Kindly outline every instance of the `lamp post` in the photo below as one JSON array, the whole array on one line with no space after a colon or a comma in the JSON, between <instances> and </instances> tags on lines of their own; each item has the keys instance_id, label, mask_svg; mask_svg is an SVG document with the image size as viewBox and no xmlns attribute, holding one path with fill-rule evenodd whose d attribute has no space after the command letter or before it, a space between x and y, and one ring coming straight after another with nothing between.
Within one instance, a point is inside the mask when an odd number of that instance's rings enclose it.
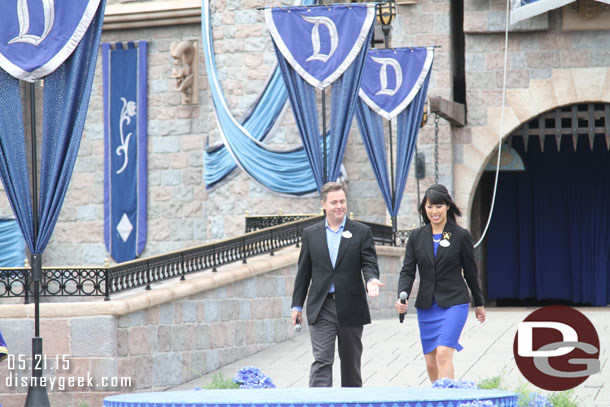
<instances>
[{"instance_id":1,"label":"lamp post","mask_svg":"<svg viewBox=\"0 0 610 407\"><path fill-rule=\"evenodd\" d=\"M35 319L34 330L34 336L32 340L32 375L35 379L31 382L27 393L25 407L46 407L50 405L46 387L41 384L43 365L43 342L40 333L40 317L39 307L40 301L39 296L40 284L42 280L42 261L41 254L31 254L31 280L34 284ZM38 196L37 173L37 160L36 145L37 141L36 132L35 84L30 82L31 133L32 175L32 205L34 246L36 243L39 225L38 220ZM25 290L30 290L27 286Z\"/></svg>"},{"instance_id":2,"label":"lamp post","mask_svg":"<svg viewBox=\"0 0 610 407\"><path fill-rule=\"evenodd\" d=\"M384 37L384 42L385 48L389 48L389 36L392 29L391 25L396 15L396 7L395 0L389 0L386 2L377 4L377 16L376 14L377 21L381 26ZM393 206L395 203L395 188L394 171L392 125L391 119L388 121L389 135L390 164L391 201ZM393 238L395 241L397 229L397 217L393 215L391 219L392 225Z\"/></svg>"},{"instance_id":3,"label":"lamp post","mask_svg":"<svg viewBox=\"0 0 610 407\"><path fill-rule=\"evenodd\" d=\"M321 89L322 109L322 127L323 149L323 184L329 183L328 176L328 167L327 160L328 162L327 152L326 129L326 100L325 89ZM324 5L324 0L318 0L318 5Z\"/></svg>"}]
</instances>

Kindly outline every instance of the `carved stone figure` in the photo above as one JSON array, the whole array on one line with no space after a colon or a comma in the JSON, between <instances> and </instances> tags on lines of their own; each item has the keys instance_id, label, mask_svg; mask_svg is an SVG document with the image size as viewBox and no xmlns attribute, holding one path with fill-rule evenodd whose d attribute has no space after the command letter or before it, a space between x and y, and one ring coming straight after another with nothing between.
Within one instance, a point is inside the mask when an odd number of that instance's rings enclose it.
<instances>
[{"instance_id":1,"label":"carved stone figure","mask_svg":"<svg viewBox=\"0 0 610 407\"><path fill-rule=\"evenodd\" d=\"M182 104L196 104L198 101L198 86L197 82L198 64L198 54L197 41L185 40L186 41L173 42L170 47L170 52L173 59L174 66L172 70L172 77L176 79L176 89L182 93Z\"/></svg>"}]
</instances>

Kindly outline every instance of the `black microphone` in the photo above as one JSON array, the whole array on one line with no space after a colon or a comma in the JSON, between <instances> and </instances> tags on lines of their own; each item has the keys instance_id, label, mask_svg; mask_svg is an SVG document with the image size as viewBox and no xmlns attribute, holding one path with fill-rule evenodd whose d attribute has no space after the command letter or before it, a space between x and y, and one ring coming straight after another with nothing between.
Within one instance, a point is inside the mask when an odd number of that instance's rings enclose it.
<instances>
[{"instance_id":1,"label":"black microphone","mask_svg":"<svg viewBox=\"0 0 610 407\"><path fill-rule=\"evenodd\" d=\"M406 304L407 297L407 293L403 291L399 294L400 301L402 304ZM404 313L399 314L399 322L402 323L404 322L404 318L406 314L406 312Z\"/></svg>"},{"instance_id":2,"label":"black microphone","mask_svg":"<svg viewBox=\"0 0 610 407\"><path fill-rule=\"evenodd\" d=\"M300 333L301 331L301 321L297 316L295 327L294 325L294 329L296 333Z\"/></svg>"}]
</instances>

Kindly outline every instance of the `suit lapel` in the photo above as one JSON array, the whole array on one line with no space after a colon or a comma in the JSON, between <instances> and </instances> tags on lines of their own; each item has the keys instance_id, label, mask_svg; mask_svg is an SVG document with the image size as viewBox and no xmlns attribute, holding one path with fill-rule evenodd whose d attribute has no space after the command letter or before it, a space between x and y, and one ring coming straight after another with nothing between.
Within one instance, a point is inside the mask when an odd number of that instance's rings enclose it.
<instances>
[{"instance_id":1,"label":"suit lapel","mask_svg":"<svg viewBox=\"0 0 610 407\"><path fill-rule=\"evenodd\" d=\"M445 233L448 233L453 234L454 229L452 221L448 220L443 231L443 233L441 236L441 241L445 239L444 238ZM438 263L441 258L445 252L446 252L449 247L444 247L439 244L435 260L435 263ZM451 238L446 240L450 241L449 242L451 245L452 241Z\"/></svg>"},{"instance_id":2,"label":"suit lapel","mask_svg":"<svg viewBox=\"0 0 610 407\"><path fill-rule=\"evenodd\" d=\"M424 248L426 255L431 264L434 264L435 260L433 244L432 237L432 229L430 223L423 228L422 232L423 236Z\"/></svg>"},{"instance_id":3,"label":"suit lapel","mask_svg":"<svg viewBox=\"0 0 610 407\"><path fill-rule=\"evenodd\" d=\"M335 264L335 269L336 269L340 262L347 249L352 238L347 238L343 236L342 235ZM346 221L343 232L344 234L347 230L351 233L353 233L351 229L352 229L352 222L348 219L346 219Z\"/></svg>"},{"instance_id":4,"label":"suit lapel","mask_svg":"<svg viewBox=\"0 0 610 407\"><path fill-rule=\"evenodd\" d=\"M328 263L329 269L333 270L332 269L332 262L330 257L326 235L326 230L325 221L322 221L319 225L318 229L316 232L316 238L318 250L322 252L322 255L327 263Z\"/></svg>"}]
</instances>

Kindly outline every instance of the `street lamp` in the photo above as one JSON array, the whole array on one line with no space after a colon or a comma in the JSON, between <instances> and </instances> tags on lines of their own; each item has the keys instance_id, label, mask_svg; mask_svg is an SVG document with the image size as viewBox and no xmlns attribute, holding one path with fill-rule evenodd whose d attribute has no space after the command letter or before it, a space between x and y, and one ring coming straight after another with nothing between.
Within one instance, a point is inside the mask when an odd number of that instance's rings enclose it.
<instances>
[{"instance_id":1,"label":"street lamp","mask_svg":"<svg viewBox=\"0 0 610 407\"><path fill-rule=\"evenodd\" d=\"M389 48L389 36L392 29L391 25L396 15L396 5L395 0L389 0L386 2L377 4L377 21L381 26L384 37L384 42L385 48Z\"/></svg>"},{"instance_id":2,"label":"street lamp","mask_svg":"<svg viewBox=\"0 0 610 407\"><path fill-rule=\"evenodd\" d=\"M385 48L389 48L389 36L392 29L391 25L396 15L396 7L395 0L390 0L386 2L377 4L377 16L376 14L377 21L381 26L384 37L384 42ZM392 121L388 119L389 135L390 161L391 193L392 204L395 205L395 188L393 151L392 128ZM392 224L393 237L395 241L397 227L397 216L392 216L391 220Z\"/></svg>"}]
</instances>

